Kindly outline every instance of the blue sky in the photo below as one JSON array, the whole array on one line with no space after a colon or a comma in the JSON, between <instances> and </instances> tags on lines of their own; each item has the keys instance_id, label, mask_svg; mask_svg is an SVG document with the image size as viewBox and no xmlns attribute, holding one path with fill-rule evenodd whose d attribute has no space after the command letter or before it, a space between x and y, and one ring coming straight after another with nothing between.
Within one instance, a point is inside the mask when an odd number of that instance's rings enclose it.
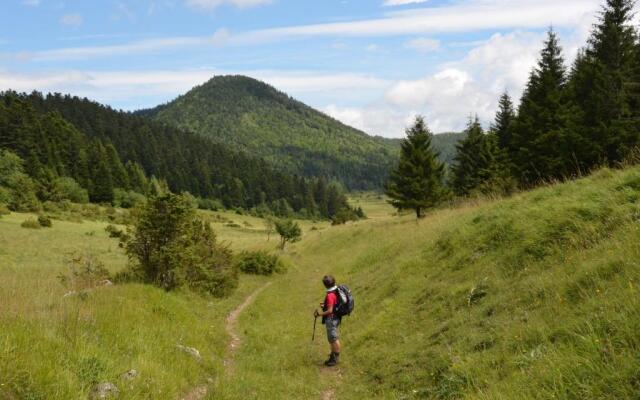
<instances>
[{"instance_id":1,"label":"blue sky","mask_svg":"<svg viewBox=\"0 0 640 400\"><path fill-rule=\"evenodd\" d=\"M492 118L499 94L506 89L517 99L539 51L546 30L551 24L559 33L569 62L585 41L601 0L213 0L4 0L0 20L0 89L55 91L85 96L127 111L161 104L218 74L245 74L265 81L316 108L369 133L398 138L415 114L423 114L434 132L462 129L470 114L478 114L486 125Z\"/></svg>"}]
</instances>

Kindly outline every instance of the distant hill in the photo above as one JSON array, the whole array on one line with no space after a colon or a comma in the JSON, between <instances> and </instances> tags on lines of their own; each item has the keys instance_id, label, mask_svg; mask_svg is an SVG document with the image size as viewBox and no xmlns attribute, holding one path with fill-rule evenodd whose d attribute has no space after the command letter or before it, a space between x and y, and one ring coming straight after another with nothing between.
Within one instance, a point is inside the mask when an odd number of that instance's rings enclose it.
<instances>
[{"instance_id":1,"label":"distant hill","mask_svg":"<svg viewBox=\"0 0 640 400\"><path fill-rule=\"evenodd\" d=\"M262 157L284 170L304 176L321 176L337 179L351 189L378 189L382 186L389 170L397 158L399 142L379 137L373 137L340 122L300 102L260 81L245 76L217 76L167 104L139 113L167 124L183 128Z\"/></svg>"},{"instance_id":2,"label":"distant hill","mask_svg":"<svg viewBox=\"0 0 640 400\"><path fill-rule=\"evenodd\" d=\"M346 125L310 107L265 83L245 76L217 76L202 85L196 87L169 103L150 109L138 111L137 113L168 125L182 128L261 157L284 171L304 176L324 177L341 181L348 189L382 189L389 171L397 160L400 140L373 136ZM463 133L445 133L436 135L433 142L443 161L450 164L455 153L455 145Z\"/></svg>"}]
</instances>

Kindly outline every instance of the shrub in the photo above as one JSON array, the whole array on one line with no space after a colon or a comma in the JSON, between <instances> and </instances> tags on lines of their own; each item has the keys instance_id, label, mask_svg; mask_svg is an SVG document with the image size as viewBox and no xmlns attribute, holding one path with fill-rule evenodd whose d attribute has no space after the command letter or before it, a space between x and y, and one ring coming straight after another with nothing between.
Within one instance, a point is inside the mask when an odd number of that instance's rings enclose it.
<instances>
[{"instance_id":1,"label":"shrub","mask_svg":"<svg viewBox=\"0 0 640 400\"><path fill-rule=\"evenodd\" d=\"M223 208L223 204L218 200L206 198L197 198L198 206L199 209L207 210L216 211Z\"/></svg>"},{"instance_id":2,"label":"shrub","mask_svg":"<svg viewBox=\"0 0 640 400\"><path fill-rule=\"evenodd\" d=\"M110 278L110 274L101 261L91 254L73 254L67 262L67 271L57 277L64 287L77 292L90 289L96 287L102 282Z\"/></svg>"},{"instance_id":3,"label":"shrub","mask_svg":"<svg viewBox=\"0 0 640 400\"><path fill-rule=\"evenodd\" d=\"M125 250L131 262L130 266L132 270L129 276L138 276L145 282L154 284L168 290L185 286L197 291L219 296L227 295L237 284L238 276L236 267L232 259L232 253L227 247L217 242L216 237L209 224L197 218L195 210L184 196L166 193L152 197L133 214L133 228L129 237L124 240Z\"/></svg>"},{"instance_id":4,"label":"shrub","mask_svg":"<svg viewBox=\"0 0 640 400\"><path fill-rule=\"evenodd\" d=\"M105 227L105 231L109 234L109 237L114 238L122 238L124 233L122 230L118 229L115 225L110 224Z\"/></svg>"},{"instance_id":5,"label":"shrub","mask_svg":"<svg viewBox=\"0 0 640 400\"><path fill-rule=\"evenodd\" d=\"M40 226L43 227L52 227L52 222L50 217L45 215L40 215L37 220Z\"/></svg>"},{"instance_id":6,"label":"shrub","mask_svg":"<svg viewBox=\"0 0 640 400\"><path fill-rule=\"evenodd\" d=\"M131 208L143 203L147 198L143 195L134 191L128 191L118 188L114 189L114 194L113 205L117 207L126 208Z\"/></svg>"},{"instance_id":7,"label":"shrub","mask_svg":"<svg viewBox=\"0 0 640 400\"><path fill-rule=\"evenodd\" d=\"M281 241L280 248L283 250L287 242L295 242L300 240L302 236L302 232L299 225L295 222L291 220L281 220L275 222L275 226L276 232L281 236Z\"/></svg>"},{"instance_id":8,"label":"shrub","mask_svg":"<svg viewBox=\"0 0 640 400\"><path fill-rule=\"evenodd\" d=\"M33 218L30 218L22 222L21 227L31 229L39 229L42 227L37 220Z\"/></svg>"},{"instance_id":9,"label":"shrub","mask_svg":"<svg viewBox=\"0 0 640 400\"><path fill-rule=\"evenodd\" d=\"M57 202L64 200L68 200L75 203L88 203L89 199L88 191L80 186L72 177L62 177L54 180L52 193L50 199Z\"/></svg>"},{"instance_id":10,"label":"shrub","mask_svg":"<svg viewBox=\"0 0 640 400\"><path fill-rule=\"evenodd\" d=\"M5 204L1 203L0 204L0 216L5 215L11 214L10 213L11 211L9 209Z\"/></svg>"},{"instance_id":11,"label":"shrub","mask_svg":"<svg viewBox=\"0 0 640 400\"><path fill-rule=\"evenodd\" d=\"M259 251L244 251L238 255L237 260L238 266L241 271L248 274L266 275L270 275L276 272L280 273L286 271L286 268L278 256L265 251L261 250Z\"/></svg>"}]
</instances>

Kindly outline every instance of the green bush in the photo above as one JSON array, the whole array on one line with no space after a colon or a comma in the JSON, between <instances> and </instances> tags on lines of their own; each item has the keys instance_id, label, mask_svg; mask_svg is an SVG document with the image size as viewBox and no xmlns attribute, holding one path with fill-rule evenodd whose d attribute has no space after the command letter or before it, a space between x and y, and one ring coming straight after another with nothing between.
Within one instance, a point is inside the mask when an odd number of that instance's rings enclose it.
<instances>
[{"instance_id":1,"label":"green bush","mask_svg":"<svg viewBox=\"0 0 640 400\"><path fill-rule=\"evenodd\" d=\"M31 229L39 229L42 227L39 222L35 219L34 218L30 218L22 222L21 227Z\"/></svg>"},{"instance_id":2,"label":"green bush","mask_svg":"<svg viewBox=\"0 0 640 400\"><path fill-rule=\"evenodd\" d=\"M103 263L94 256L90 254L73 254L67 262L67 271L58 276L59 281L68 289L78 292L90 289L99 285L105 280L110 279L110 275Z\"/></svg>"},{"instance_id":3,"label":"green bush","mask_svg":"<svg viewBox=\"0 0 640 400\"><path fill-rule=\"evenodd\" d=\"M75 203L88 203L89 199L88 191L80 186L72 177L61 177L54 180L52 193L50 197L50 200L57 202L68 200Z\"/></svg>"},{"instance_id":4,"label":"green bush","mask_svg":"<svg viewBox=\"0 0 640 400\"><path fill-rule=\"evenodd\" d=\"M52 227L52 221L50 217L45 215L40 215L37 220L40 226L43 227Z\"/></svg>"},{"instance_id":5,"label":"green bush","mask_svg":"<svg viewBox=\"0 0 640 400\"><path fill-rule=\"evenodd\" d=\"M126 208L131 208L143 203L146 199L145 195L132 191L127 191L119 188L115 188L113 193L114 193L113 205L117 207Z\"/></svg>"},{"instance_id":6,"label":"green bush","mask_svg":"<svg viewBox=\"0 0 640 400\"><path fill-rule=\"evenodd\" d=\"M11 211L9 209L5 204L1 203L0 204L0 216L5 215L11 214L10 213Z\"/></svg>"},{"instance_id":7,"label":"green bush","mask_svg":"<svg viewBox=\"0 0 640 400\"><path fill-rule=\"evenodd\" d=\"M129 276L138 276L145 282L154 284L168 290L184 287L188 287L196 291L211 294L215 296L226 296L237 286L238 275L236 266L232 259L232 253L227 247L217 242L216 237L209 224L197 218L195 210L184 196L166 193L161 195L153 196L134 213L132 235L124 240L125 250L131 262L130 266L132 270Z\"/></svg>"},{"instance_id":8,"label":"green bush","mask_svg":"<svg viewBox=\"0 0 640 400\"><path fill-rule=\"evenodd\" d=\"M114 238L122 238L124 233L122 230L118 229L115 225L109 224L105 229L105 230L109 235L109 237Z\"/></svg>"},{"instance_id":9,"label":"green bush","mask_svg":"<svg viewBox=\"0 0 640 400\"><path fill-rule=\"evenodd\" d=\"M357 209L347 208L346 207L340 209L332 218L332 225L337 225L344 224L349 221L356 221L362 218L366 218L363 211L359 206Z\"/></svg>"},{"instance_id":10,"label":"green bush","mask_svg":"<svg viewBox=\"0 0 640 400\"><path fill-rule=\"evenodd\" d=\"M36 183L24 172L24 161L18 156L10 151L0 150L0 202L7 204L12 211L31 212L39 211L40 204L36 196Z\"/></svg>"},{"instance_id":11,"label":"green bush","mask_svg":"<svg viewBox=\"0 0 640 400\"><path fill-rule=\"evenodd\" d=\"M245 273L249 274L266 275L270 275L274 273L281 273L286 271L286 267L277 255L261 250L257 251L244 251L239 254L237 258L237 263L240 270Z\"/></svg>"}]
</instances>

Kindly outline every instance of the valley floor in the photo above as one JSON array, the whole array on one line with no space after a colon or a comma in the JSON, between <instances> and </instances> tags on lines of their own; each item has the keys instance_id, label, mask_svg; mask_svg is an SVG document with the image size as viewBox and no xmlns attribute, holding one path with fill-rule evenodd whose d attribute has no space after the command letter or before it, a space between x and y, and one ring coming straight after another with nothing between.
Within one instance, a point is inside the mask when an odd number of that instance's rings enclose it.
<instances>
[{"instance_id":1,"label":"valley floor","mask_svg":"<svg viewBox=\"0 0 640 400\"><path fill-rule=\"evenodd\" d=\"M92 381L112 380L122 389L121 398L182 398L192 389L207 385L207 399L604 399L631 399L640 397L640 313L639 309L640 167L620 171L602 170L586 179L539 189L503 200L472 203L456 208L436 211L417 223L411 216L393 216L378 198L360 200L371 219L336 227L305 224L303 240L283 252L290 265L289 273L270 278L242 277L240 289L226 300L212 300L186 293L169 293L139 285L119 285L100 289L84 298L63 298L65 290L57 280L65 252L90 248L114 271L126 262L113 240L107 238L100 223L86 222L78 224L55 221L52 230L31 231L18 227L25 215L14 214L0 218L0 325L0 398L86 398ZM341 325L343 348L340 367L329 371L322 364L329 350L320 324L312 343L313 309L325 295L320 279L328 272L350 285L356 297L356 310ZM256 219L239 230L214 225L223 239L240 240L238 247L275 248L275 239L267 241ZM225 331L226 316L259 288L263 288L239 314L233 330L240 341L233 352L233 369L224 373L231 335ZM202 356L201 362L176 349L177 344L198 348ZM133 367L141 373L130 382L119 376Z\"/></svg>"}]
</instances>

